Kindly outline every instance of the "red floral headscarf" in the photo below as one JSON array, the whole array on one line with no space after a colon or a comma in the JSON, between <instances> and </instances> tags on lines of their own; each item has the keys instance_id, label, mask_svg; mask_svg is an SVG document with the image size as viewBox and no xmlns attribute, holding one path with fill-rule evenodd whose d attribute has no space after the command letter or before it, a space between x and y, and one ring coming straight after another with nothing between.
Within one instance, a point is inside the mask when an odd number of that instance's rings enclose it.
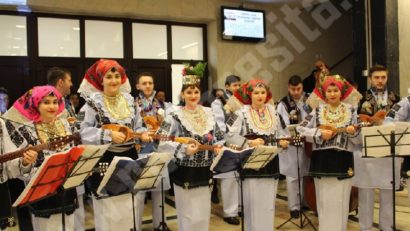
<instances>
[{"instance_id":1,"label":"red floral headscarf","mask_svg":"<svg viewBox=\"0 0 410 231\"><path fill-rule=\"evenodd\" d=\"M103 82L103 78L107 72L114 68L120 73L121 77L121 83L124 84L128 78L125 72L125 70L118 62L114 60L101 59L96 62L89 68L85 74L84 79L86 80L99 91L103 91L103 87L102 82Z\"/></svg>"},{"instance_id":2,"label":"red floral headscarf","mask_svg":"<svg viewBox=\"0 0 410 231\"><path fill-rule=\"evenodd\" d=\"M270 90L269 91L269 87L264 80L257 79L253 79L249 81L236 91L235 90L234 95L241 103L245 104L249 104L248 105L252 103L251 99L253 90L257 87L262 87L266 89L267 91L267 97L265 101L266 104L272 97L272 94Z\"/></svg>"},{"instance_id":3,"label":"red floral headscarf","mask_svg":"<svg viewBox=\"0 0 410 231\"><path fill-rule=\"evenodd\" d=\"M52 86L37 86L32 89L28 91L16 101L13 105L14 108L26 118L37 123L40 119L40 114L38 109L39 105L43 98L47 96L52 95L56 96L59 104L57 115L61 113L65 109L65 105L62 96L56 88Z\"/></svg>"},{"instance_id":4,"label":"red floral headscarf","mask_svg":"<svg viewBox=\"0 0 410 231\"><path fill-rule=\"evenodd\" d=\"M327 89L330 85L335 85L341 92L341 98L340 100L342 101L348 97L354 89L352 85L342 77L338 75L333 75L335 76L327 76L320 87L321 88L316 88L314 89L314 93L324 100L325 100L325 93Z\"/></svg>"}]
</instances>

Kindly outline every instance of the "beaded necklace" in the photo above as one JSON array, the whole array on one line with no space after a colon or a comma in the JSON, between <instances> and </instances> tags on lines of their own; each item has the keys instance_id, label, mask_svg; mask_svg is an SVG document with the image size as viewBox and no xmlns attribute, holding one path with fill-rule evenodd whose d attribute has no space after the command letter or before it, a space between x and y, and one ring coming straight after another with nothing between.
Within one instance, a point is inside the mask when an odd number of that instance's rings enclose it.
<instances>
[{"instance_id":1,"label":"beaded necklace","mask_svg":"<svg viewBox=\"0 0 410 231\"><path fill-rule=\"evenodd\" d=\"M204 133L206 128L207 128L207 119L205 111L199 106L198 106L193 110L191 110L184 108L182 110L183 113L185 118L186 118L193 128L197 133L202 134Z\"/></svg>"},{"instance_id":2,"label":"beaded necklace","mask_svg":"<svg viewBox=\"0 0 410 231\"><path fill-rule=\"evenodd\" d=\"M345 105L341 103L338 107L334 108L330 107L332 106L325 104L327 105L324 105L322 110L321 113L321 117L323 120L324 124L328 125L332 125L337 127L344 126L349 118L348 117L347 109Z\"/></svg>"},{"instance_id":3,"label":"beaded necklace","mask_svg":"<svg viewBox=\"0 0 410 231\"><path fill-rule=\"evenodd\" d=\"M126 100L123 96L123 95L120 93L113 97L107 96L103 94L104 98L104 103L108 111L112 117L118 120L121 120L130 117L131 113Z\"/></svg>"},{"instance_id":4,"label":"beaded necklace","mask_svg":"<svg viewBox=\"0 0 410 231\"><path fill-rule=\"evenodd\" d=\"M47 123L39 122L35 124L36 131L40 140L41 143L45 143L50 141L48 140L55 138L68 135L66 133L65 127L63 123L60 119L55 120L57 121L51 123Z\"/></svg>"},{"instance_id":5,"label":"beaded necklace","mask_svg":"<svg viewBox=\"0 0 410 231\"><path fill-rule=\"evenodd\" d=\"M264 106L263 109L255 109L251 107L249 108L252 121L256 128L265 131L271 129L273 125L273 119L271 113L268 111L266 106Z\"/></svg>"}]
</instances>

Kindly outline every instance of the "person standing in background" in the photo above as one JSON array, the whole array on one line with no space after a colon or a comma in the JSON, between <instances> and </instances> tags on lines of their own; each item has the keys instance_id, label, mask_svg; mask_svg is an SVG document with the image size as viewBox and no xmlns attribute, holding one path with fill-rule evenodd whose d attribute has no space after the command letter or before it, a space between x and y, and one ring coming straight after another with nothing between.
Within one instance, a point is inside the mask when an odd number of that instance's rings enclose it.
<instances>
[{"instance_id":1,"label":"person standing in background","mask_svg":"<svg viewBox=\"0 0 410 231\"><path fill-rule=\"evenodd\" d=\"M8 90L5 88L4 87L0 87L0 116L2 115L8 110L9 102Z\"/></svg>"},{"instance_id":2,"label":"person standing in background","mask_svg":"<svg viewBox=\"0 0 410 231\"><path fill-rule=\"evenodd\" d=\"M239 225L240 223L238 219L239 197L238 172L236 171L231 171L231 172L219 174L213 176L216 182L216 179L220 179L221 185L221 193L223 209L223 218L226 223L234 225ZM215 90L215 99L211 105L212 110L215 116L216 121L219 127L222 131L227 132L226 122L229 117L223 108L228 98L233 96L233 93L239 89L241 85L241 80L239 76L230 75L226 77L225 84L225 92L222 90ZM214 203L218 191L215 182L214 187L212 193L213 201Z\"/></svg>"},{"instance_id":3,"label":"person standing in background","mask_svg":"<svg viewBox=\"0 0 410 231\"><path fill-rule=\"evenodd\" d=\"M392 179L391 175L392 171L391 158L362 158L362 148L357 148L354 153L354 161L356 172L352 185L358 187L359 197L359 222L361 231L371 231L373 226L374 200L375 190L379 188L379 200L380 204L379 215L379 226L381 230L386 231L392 230L393 216L391 212L393 208L392 193ZM369 78L371 85L370 89L363 93L363 97L358 108L358 113L372 116L381 111L388 112L400 99L398 95L387 89L388 75L388 70L383 66L379 65L375 65L369 69ZM400 166L403 159L400 157L395 157L396 166ZM400 178L399 169L397 169L396 178L397 187L399 186Z\"/></svg>"},{"instance_id":4,"label":"person standing in background","mask_svg":"<svg viewBox=\"0 0 410 231\"><path fill-rule=\"evenodd\" d=\"M71 72L63 68L57 67L51 67L47 72L47 80L48 84L55 87L60 93L63 96L65 104L65 110L62 114L61 116L65 118L69 118L70 117L75 118L76 116L75 112L74 112L70 101L67 97L70 95L73 84L72 83Z\"/></svg>"},{"instance_id":5,"label":"person standing in background","mask_svg":"<svg viewBox=\"0 0 410 231\"><path fill-rule=\"evenodd\" d=\"M288 148L280 152L279 157L280 164L279 165L281 174L286 175L288 198L288 207L292 218L299 218L301 207L298 194L303 192L303 177L307 175L310 160L306 155L303 147L298 147L291 144ZM303 119L309 114L309 108L306 102L307 97L303 90L302 80L300 76L292 75L288 82L288 95L281 99L277 107L277 112L282 118L282 122L286 127L290 125L297 125L301 123ZM303 199L303 194L299 196Z\"/></svg>"}]
</instances>

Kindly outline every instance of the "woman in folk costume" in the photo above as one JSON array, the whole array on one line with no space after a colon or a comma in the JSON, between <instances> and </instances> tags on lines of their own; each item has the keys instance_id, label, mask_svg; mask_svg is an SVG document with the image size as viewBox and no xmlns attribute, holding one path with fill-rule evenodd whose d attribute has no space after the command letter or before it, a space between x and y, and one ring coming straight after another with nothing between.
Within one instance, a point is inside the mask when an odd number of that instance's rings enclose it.
<instances>
[{"instance_id":1,"label":"woman in folk costume","mask_svg":"<svg viewBox=\"0 0 410 231\"><path fill-rule=\"evenodd\" d=\"M99 161L101 163L110 163L114 156L124 156L134 159L138 158L134 140L128 141L123 133L101 128L106 124L117 124L126 126L134 131L143 130L142 125L142 121L137 107L134 103L133 97L129 94L130 90L130 86L124 68L114 60L107 60L101 59L92 65L87 71L78 91L87 102L80 111L80 117L84 118L80 126L80 132L83 144L102 144L113 143L108 150ZM102 198L98 198L95 193L102 179L101 174L95 173L86 182L94 194L93 198L94 220L96 230L130 230L133 226L133 212L134 206L130 194L126 194ZM151 139L147 133L143 133L142 141L150 141Z\"/></svg>"},{"instance_id":2,"label":"woman in folk costume","mask_svg":"<svg viewBox=\"0 0 410 231\"><path fill-rule=\"evenodd\" d=\"M33 163L35 163L37 156L37 152L31 150L27 150L22 158L17 158L0 164L0 230L5 230L14 223L14 219L12 216L12 212L10 195L7 180L13 178L19 177L24 175L30 172ZM0 119L0 155L14 151L27 145L26 141L23 143L15 141L16 136L11 136L9 135L7 127L10 127L11 122L6 120ZM14 143L20 144L18 146Z\"/></svg>"},{"instance_id":3,"label":"woman in folk costume","mask_svg":"<svg viewBox=\"0 0 410 231\"><path fill-rule=\"evenodd\" d=\"M357 115L355 107L342 101L347 99L352 91L351 86L342 77L338 76L327 76L324 80L320 88L323 93L323 98L327 103L321 104L313 110L297 128L298 132L305 137L307 141L313 143L313 151L310 166L309 175L313 176L317 195L317 203L319 219L319 230L323 231L328 230L342 231L346 230L349 210L349 201L354 167L353 162L353 151L355 144L360 143L360 137L357 130L353 125L357 123ZM342 132L335 131L336 127L345 131Z\"/></svg>"},{"instance_id":4,"label":"woman in folk costume","mask_svg":"<svg viewBox=\"0 0 410 231\"><path fill-rule=\"evenodd\" d=\"M266 103L273 97L266 83L262 80L252 79L233 94L244 106L235 112L235 115L227 124L229 132L229 137L241 136L247 139L247 146L254 147L261 145L287 147L289 142L281 139L278 144L276 138L285 132L280 126L279 118L273 105ZM275 203L279 173L279 160L277 156L272 160L263 168L258 171L252 170L242 170L241 176L245 178L243 182L243 193L245 224L246 230L250 231L265 230L274 230L274 225Z\"/></svg>"},{"instance_id":5,"label":"woman in folk costume","mask_svg":"<svg viewBox=\"0 0 410 231\"><path fill-rule=\"evenodd\" d=\"M7 125L9 132L13 138L13 142L18 146L24 139L28 144L35 145L48 142L52 139L73 134L71 128L67 120L57 117L65 108L63 99L58 90L51 86L37 86L27 92L14 103L12 113L7 115L8 118L13 118L13 113L18 113L28 121L23 125L20 124L15 126L11 123ZM67 190L64 194L61 190L55 195L29 205L29 209L33 215L33 228L40 231L49 230L62 230L61 219L62 213L65 213L66 230L74 230L74 212L78 207L76 188ZM44 160L45 156L52 155L57 152L66 150L72 147L73 143L70 143L53 151L47 150L40 152L36 163L36 167L40 166ZM64 206L61 202L64 201Z\"/></svg>"},{"instance_id":6,"label":"woman in folk costume","mask_svg":"<svg viewBox=\"0 0 410 231\"><path fill-rule=\"evenodd\" d=\"M178 230L183 231L208 231L209 229L211 206L211 195L212 175L210 168L213 158L213 152L204 150L200 150L197 143L183 144L167 141L165 142L161 141L158 147L158 151L162 151L174 153L177 169L169 175L174 183L175 198L178 220ZM215 145L215 152L220 148L219 144L223 142L224 133L220 130L215 121L211 108L201 106L199 102L201 94L200 83L199 77L202 77L205 67L201 62L202 70L184 75L181 95L185 105L176 107L174 111L167 115L159 130L159 133L180 137L187 137L197 141L199 144Z\"/></svg>"}]
</instances>

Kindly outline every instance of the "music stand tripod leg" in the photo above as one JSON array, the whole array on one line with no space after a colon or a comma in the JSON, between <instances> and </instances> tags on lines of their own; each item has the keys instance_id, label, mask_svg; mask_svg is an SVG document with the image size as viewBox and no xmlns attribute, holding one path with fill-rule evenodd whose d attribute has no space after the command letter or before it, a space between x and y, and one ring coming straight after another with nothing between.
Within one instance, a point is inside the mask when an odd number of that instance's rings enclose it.
<instances>
[{"instance_id":1,"label":"music stand tripod leg","mask_svg":"<svg viewBox=\"0 0 410 231\"><path fill-rule=\"evenodd\" d=\"M306 214L302 211L302 196L301 177L300 171L299 156L299 146L296 146L296 151L297 159L296 157L297 163L297 171L298 189L299 209L299 222L301 223L297 224L291 220L293 220L293 218L291 217L287 220L278 226L277 225L277 229L281 228L281 227L290 222L291 223L298 227L299 229L303 229L306 226L310 224L315 231L317 231L313 224ZM305 221L307 221L306 225L305 222Z\"/></svg>"},{"instance_id":2,"label":"music stand tripod leg","mask_svg":"<svg viewBox=\"0 0 410 231\"><path fill-rule=\"evenodd\" d=\"M162 176L161 176L161 213L162 219L159 226L157 228L158 230L165 231L170 231L170 230L166 224L165 219L165 199L164 190L163 181L164 177Z\"/></svg>"}]
</instances>

